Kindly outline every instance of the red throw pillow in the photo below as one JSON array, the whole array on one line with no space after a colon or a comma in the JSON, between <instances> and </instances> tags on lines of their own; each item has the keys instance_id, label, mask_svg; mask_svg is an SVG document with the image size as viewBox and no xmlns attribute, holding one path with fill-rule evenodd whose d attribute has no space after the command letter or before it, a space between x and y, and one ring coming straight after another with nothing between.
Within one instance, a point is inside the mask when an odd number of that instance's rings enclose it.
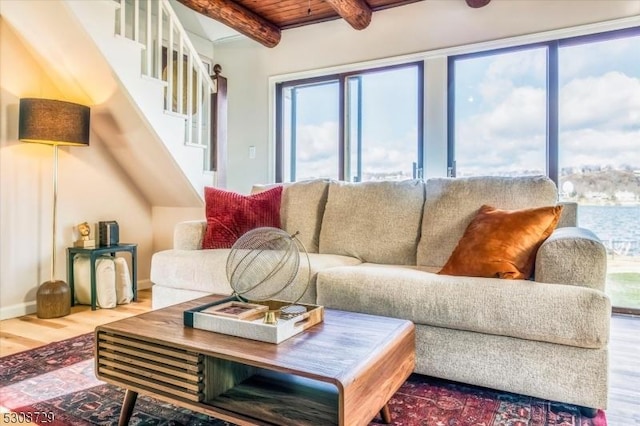
<instances>
[{"instance_id":1,"label":"red throw pillow","mask_svg":"<svg viewBox=\"0 0 640 426\"><path fill-rule=\"evenodd\" d=\"M238 238L250 230L260 227L272 227L281 228L280 211L282 186L278 186L260 193L249 195L244 195L211 187L205 187L205 199L207 226L202 247L204 249L231 248Z\"/></svg>"},{"instance_id":2,"label":"red throw pillow","mask_svg":"<svg viewBox=\"0 0 640 426\"><path fill-rule=\"evenodd\" d=\"M558 206L515 210L501 210L483 204L466 230L444 267L437 273L447 275L513 279L528 279L532 275L538 248L555 229L562 211L562 206Z\"/></svg>"}]
</instances>

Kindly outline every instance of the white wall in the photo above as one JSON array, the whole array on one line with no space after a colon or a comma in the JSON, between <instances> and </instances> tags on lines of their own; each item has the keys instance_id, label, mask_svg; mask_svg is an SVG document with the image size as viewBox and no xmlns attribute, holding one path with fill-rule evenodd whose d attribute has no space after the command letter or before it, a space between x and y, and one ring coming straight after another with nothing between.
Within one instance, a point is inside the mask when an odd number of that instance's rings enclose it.
<instances>
[{"instance_id":1,"label":"white wall","mask_svg":"<svg viewBox=\"0 0 640 426\"><path fill-rule=\"evenodd\" d=\"M49 146L23 143L17 139L18 108L19 99L23 97L39 97L81 102L77 99L66 98L64 93L69 93L54 76L50 76L8 24L0 17L0 302L0 318L7 318L35 311L35 294L39 284L50 279L52 200L52 172L53 148ZM120 228L120 241L138 243L138 281L148 280L150 259L153 247L151 207L136 187L114 160L100 139L92 131L90 147L62 147L59 152L58 235L56 247L56 278L66 280L66 247L71 246L76 238L75 225L83 221L93 223L103 220L117 220Z\"/></svg>"},{"instance_id":2,"label":"white wall","mask_svg":"<svg viewBox=\"0 0 640 426\"><path fill-rule=\"evenodd\" d=\"M346 22L339 20L283 31L282 42L271 50L245 38L217 43L214 47L216 62L221 64L228 80L229 108L229 166L228 185L230 189L248 192L253 183L273 180L271 152L273 137L270 133L270 77L313 70L330 68L437 50L452 47L627 17L640 15L640 0L493 0L489 5L480 9L469 8L463 0L429 0L374 13L370 26L362 31L353 30ZM431 154L442 159L445 134L442 130L426 129L430 142L438 144L439 148L431 150ZM442 107L442 90L436 89L431 92L438 99L427 99L426 106ZM442 74L443 61L434 57L434 64L441 69L432 72L427 68L426 76ZM257 159L249 159L249 146L256 146ZM437 117L446 116L433 111L427 111Z\"/></svg>"},{"instance_id":3,"label":"white wall","mask_svg":"<svg viewBox=\"0 0 640 426\"><path fill-rule=\"evenodd\" d=\"M173 248L173 232L175 226L178 222L196 220L205 220L205 214L204 207L198 208L182 208L162 207L154 206L152 210L153 242L154 251L159 251Z\"/></svg>"}]
</instances>

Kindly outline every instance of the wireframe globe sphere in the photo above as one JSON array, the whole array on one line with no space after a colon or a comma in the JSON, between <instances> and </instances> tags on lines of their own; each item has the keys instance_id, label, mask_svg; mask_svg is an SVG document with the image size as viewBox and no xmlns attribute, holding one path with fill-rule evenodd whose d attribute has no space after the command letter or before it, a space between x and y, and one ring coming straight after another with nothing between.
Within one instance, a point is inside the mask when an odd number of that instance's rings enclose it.
<instances>
[{"instance_id":1,"label":"wireframe globe sphere","mask_svg":"<svg viewBox=\"0 0 640 426\"><path fill-rule=\"evenodd\" d=\"M282 229L270 227L261 227L250 231L241 236L233 245L227 259L226 270L227 277L232 288L236 294L248 300L259 301L270 299L276 297L293 282L299 270L300 256L299 248L294 237L290 235Z\"/></svg>"}]
</instances>

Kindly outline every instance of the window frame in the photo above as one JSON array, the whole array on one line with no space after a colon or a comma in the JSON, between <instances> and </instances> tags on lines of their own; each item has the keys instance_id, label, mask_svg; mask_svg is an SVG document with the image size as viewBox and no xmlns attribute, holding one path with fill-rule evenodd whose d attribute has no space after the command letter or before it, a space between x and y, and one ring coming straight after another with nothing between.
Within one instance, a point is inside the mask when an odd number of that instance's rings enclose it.
<instances>
[{"instance_id":1,"label":"window frame","mask_svg":"<svg viewBox=\"0 0 640 426\"><path fill-rule=\"evenodd\" d=\"M413 61L360 69L305 78L275 82L275 182L283 183L285 174L284 167L286 163L284 156L285 152L284 139L284 90L288 88L317 84L337 80L339 85L338 106L338 180L345 180L347 166L345 162L347 145L346 141L347 125L346 120L347 80L353 77L404 68L416 67L417 75L417 145L416 149L417 177L421 177L424 166L424 106L425 102L424 77L424 61Z\"/></svg>"},{"instance_id":2,"label":"window frame","mask_svg":"<svg viewBox=\"0 0 640 426\"><path fill-rule=\"evenodd\" d=\"M546 100L546 174L558 187L559 181L559 80L559 49L564 47L610 40L634 36L640 36L640 26L588 34L561 38L538 42L529 43L480 51L447 56L447 112L446 116L447 140L447 177L456 177L455 147L455 60L483 57L543 47L547 47L546 78L547 87Z\"/></svg>"}]
</instances>

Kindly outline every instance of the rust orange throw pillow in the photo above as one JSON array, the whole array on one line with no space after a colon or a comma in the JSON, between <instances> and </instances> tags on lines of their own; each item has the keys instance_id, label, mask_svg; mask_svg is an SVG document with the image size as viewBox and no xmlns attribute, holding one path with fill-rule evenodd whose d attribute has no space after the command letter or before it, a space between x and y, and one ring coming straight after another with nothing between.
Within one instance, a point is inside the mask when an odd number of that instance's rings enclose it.
<instances>
[{"instance_id":1,"label":"rust orange throw pillow","mask_svg":"<svg viewBox=\"0 0 640 426\"><path fill-rule=\"evenodd\" d=\"M244 195L211 187L205 187L205 205L207 225L202 247L203 249L230 248L239 237L250 230L260 227L273 227L280 228L280 211L282 186L278 186L263 192L250 195Z\"/></svg>"},{"instance_id":2,"label":"rust orange throw pillow","mask_svg":"<svg viewBox=\"0 0 640 426\"><path fill-rule=\"evenodd\" d=\"M447 262L438 274L462 276L487 277L510 279L529 279L533 272L537 250L544 241L555 229L562 211L562 206L545 207L517 210L501 210L484 204L467 228Z\"/></svg>"}]
</instances>

